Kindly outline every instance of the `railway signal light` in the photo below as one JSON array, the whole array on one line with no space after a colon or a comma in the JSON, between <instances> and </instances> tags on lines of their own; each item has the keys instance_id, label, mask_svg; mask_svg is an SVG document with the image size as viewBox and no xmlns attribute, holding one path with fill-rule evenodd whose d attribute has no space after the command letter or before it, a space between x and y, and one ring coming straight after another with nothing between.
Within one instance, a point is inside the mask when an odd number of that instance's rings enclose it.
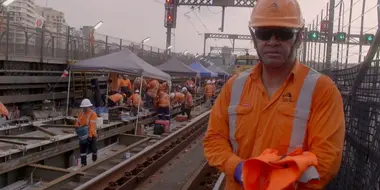
<instances>
[{"instance_id":1,"label":"railway signal light","mask_svg":"<svg viewBox=\"0 0 380 190\"><path fill-rule=\"evenodd\" d=\"M372 44L373 40L374 42L375 35L371 34L365 34L364 37L364 43L368 45Z\"/></svg>"},{"instance_id":2,"label":"railway signal light","mask_svg":"<svg viewBox=\"0 0 380 190\"><path fill-rule=\"evenodd\" d=\"M167 7L165 13L165 27L168 28L175 28L176 26L176 7Z\"/></svg>"},{"instance_id":3,"label":"railway signal light","mask_svg":"<svg viewBox=\"0 0 380 190\"><path fill-rule=\"evenodd\" d=\"M308 40L311 41L315 41L319 39L319 32L317 31L310 31L308 34Z\"/></svg>"},{"instance_id":4,"label":"railway signal light","mask_svg":"<svg viewBox=\"0 0 380 190\"><path fill-rule=\"evenodd\" d=\"M165 3L165 5L174 5L176 0L166 0Z\"/></svg>"},{"instance_id":5,"label":"railway signal light","mask_svg":"<svg viewBox=\"0 0 380 190\"><path fill-rule=\"evenodd\" d=\"M335 36L334 34L334 41L337 42L345 42L346 40L346 35L347 37L346 33L342 32L338 32Z\"/></svg>"}]
</instances>

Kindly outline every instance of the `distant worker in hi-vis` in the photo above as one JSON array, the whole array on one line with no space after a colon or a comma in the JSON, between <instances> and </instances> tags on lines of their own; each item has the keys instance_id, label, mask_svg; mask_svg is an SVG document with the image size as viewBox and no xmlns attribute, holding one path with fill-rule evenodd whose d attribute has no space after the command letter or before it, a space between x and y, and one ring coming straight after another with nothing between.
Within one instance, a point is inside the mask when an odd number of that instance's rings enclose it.
<instances>
[{"instance_id":1,"label":"distant worker in hi-vis","mask_svg":"<svg viewBox=\"0 0 380 190\"><path fill-rule=\"evenodd\" d=\"M225 189L230 190L275 190L290 189L305 190L324 189L329 182L337 175L341 162L345 131L345 123L342 97L333 81L328 77L300 63L296 53L302 42L302 35L304 27L304 21L298 2L294 0L259 0L253 9L249 24L249 29L260 61L256 66L231 78L223 87L211 111L208 127L204 140L204 152L209 164L219 169L223 173L219 178L219 182L226 180Z\"/></svg>"},{"instance_id":2,"label":"distant worker in hi-vis","mask_svg":"<svg viewBox=\"0 0 380 190\"><path fill-rule=\"evenodd\" d=\"M97 135L96 126L97 115L96 114L91 108L93 106L89 99L83 99L83 100L80 106L83 110L79 113L79 115L75 124L76 130L79 140L80 151L81 165L86 167L87 163L87 150L89 149L92 154L92 160L95 162L97 159L97 148L96 144L97 138L96 140Z\"/></svg>"}]
</instances>

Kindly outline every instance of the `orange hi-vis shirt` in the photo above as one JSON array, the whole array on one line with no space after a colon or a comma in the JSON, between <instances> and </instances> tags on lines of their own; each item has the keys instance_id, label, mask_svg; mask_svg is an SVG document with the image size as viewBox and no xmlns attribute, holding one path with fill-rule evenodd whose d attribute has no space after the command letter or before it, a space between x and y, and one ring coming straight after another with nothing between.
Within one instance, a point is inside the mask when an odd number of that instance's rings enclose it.
<instances>
[{"instance_id":1,"label":"orange hi-vis shirt","mask_svg":"<svg viewBox=\"0 0 380 190\"><path fill-rule=\"evenodd\" d=\"M262 66L260 62L251 72L240 74L232 78L225 84L216 100L211 112L207 131L204 140L204 152L209 164L221 170L227 176L226 189L231 190L243 189L242 186L235 182L233 175L236 167L241 161L259 156L267 148L276 149L280 155L286 154L294 143L302 139L301 145L304 151L308 151L316 155L318 162L317 170L320 176L319 184L298 183L298 189L321 189L332 180L337 173L341 163L345 131L345 123L342 98L340 93L333 81L328 77L320 74L304 65L296 62L287 79L272 97L268 96L261 79ZM309 76L309 72L318 74L312 90L309 89L309 85L303 85L305 81L311 82L315 74ZM306 96L300 97L300 93L311 95L307 105L296 103L304 101ZM241 92L238 99L232 99L232 93ZM240 87L235 81L240 82L241 77L245 79ZM235 126L234 131L230 133L230 126ZM309 106L309 109L298 109L303 106ZM229 105L233 101L237 101L237 105ZM302 129L300 123L304 123L305 130ZM297 139L300 135L304 138ZM307 89L310 91L301 91Z\"/></svg>"},{"instance_id":2,"label":"orange hi-vis shirt","mask_svg":"<svg viewBox=\"0 0 380 190\"><path fill-rule=\"evenodd\" d=\"M122 99L123 101L123 95L118 93L112 95L110 95L109 98L110 99L115 103L119 103Z\"/></svg>"},{"instance_id":3,"label":"orange hi-vis shirt","mask_svg":"<svg viewBox=\"0 0 380 190\"><path fill-rule=\"evenodd\" d=\"M162 91L160 91L160 93L158 95L158 107L164 107L162 108L169 107L170 103L170 96L166 93Z\"/></svg>"},{"instance_id":4,"label":"orange hi-vis shirt","mask_svg":"<svg viewBox=\"0 0 380 190\"><path fill-rule=\"evenodd\" d=\"M158 81L156 80L152 80L148 83L147 92L147 93L150 97L155 98L157 96L157 92L159 89L159 85L160 85Z\"/></svg>"},{"instance_id":5,"label":"orange hi-vis shirt","mask_svg":"<svg viewBox=\"0 0 380 190\"><path fill-rule=\"evenodd\" d=\"M204 89L204 94L209 97L211 97L214 93L214 88L211 84L207 84Z\"/></svg>"},{"instance_id":6,"label":"orange hi-vis shirt","mask_svg":"<svg viewBox=\"0 0 380 190\"><path fill-rule=\"evenodd\" d=\"M8 110L3 103L0 102L0 114L4 116L8 116L9 113Z\"/></svg>"},{"instance_id":7,"label":"orange hi-vis shirt","mask_svg":"<svg viewBox=\"0 0 380 190\"><path fill-rule=\"evenodd\" d=\"M178 103L183 103L185 100L185 95L183 93L177 92L174 94L174 97L172 101L173 104Z\"/></svg>"},{"instance_id":8,"label":"orange hi-vis shirt","mask_svg":"<svg viewBox=\"0 0 380 190\"><path fill-rule=\"evenodd\" d=\"M88 138L89 137L95 137L97 136L96 123L97 117L96 113L92 110L89 111L85 113L86 112L82 112L84 111L80 112L76 121L75 126L76 127L88 126L89 128Z\"/></svg>"},{"instance_id":9,"label":"orange hi-vis shirt","mask_svg":"<svg viewBox=\"0 0 380 190\"><path fill-rule=\"evenodd\" d=\"M193 106L193 98L191 93L189 92L185 93L187 94L183 94L185 95L185 99L184 104L185 108L189 108Z\"/></svg>"},{"instance_id":10,"label":"orange hi-vis shirt","mask_svg":"<svg viewBox=\"0 0 380 190\"><path fill-rule=\"evenodd\" d=\"M130 99L132 103L132 105L135 105L133 106L138 107L139 103L141 108L142 104L143 106L143 102L141 96L138 94L132 94L130 97Z\"/></svg>"},{"instance_id":11,"label":"orange hi-vis shirt","mask_svg":"<svg viewBox=\"0 0 380 190\"><path fill-rule=\"evenodd\" d=\"M129 87L127 88L131 90L132 88L132 87L131 83L129 79L120 79L119 84L120 87Z\"/></svg>"}]
</instances>

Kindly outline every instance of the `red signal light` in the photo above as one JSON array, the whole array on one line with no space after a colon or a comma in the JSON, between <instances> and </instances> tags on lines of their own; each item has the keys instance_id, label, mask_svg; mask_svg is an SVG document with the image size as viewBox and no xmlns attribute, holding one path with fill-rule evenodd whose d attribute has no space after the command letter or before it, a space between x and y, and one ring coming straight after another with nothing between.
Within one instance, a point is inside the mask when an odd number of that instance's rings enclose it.
<instances>
[{"instance_id":1,"label":"red signal light","mask_svg":"<svg viewBox=\"0 0 380 190\"><path fill-rule=\"evenodd\" d=\"M172 1L174 0L166 0L166 4L172 4Z\"/></svg>"},{"instance_id":2,"label":"red signal light","mask_svg":"<svg viewBox=\"0 0 380 190\"><path fill-rule=\"evenodd\" d=\"M167 18L168 21L171 21L172 20L172 16L170 15L168 15Z\"/></svg>"}]
</instances>

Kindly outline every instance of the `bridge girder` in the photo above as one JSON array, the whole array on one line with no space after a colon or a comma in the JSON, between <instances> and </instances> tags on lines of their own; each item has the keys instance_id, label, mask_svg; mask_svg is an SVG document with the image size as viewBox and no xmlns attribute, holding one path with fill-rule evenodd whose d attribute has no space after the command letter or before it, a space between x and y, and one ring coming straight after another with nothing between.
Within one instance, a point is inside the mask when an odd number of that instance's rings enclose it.
<instances>
[{"instance_id":1,"label":"bridge girder","mask_svg":"<svg viewBox=\"0 0 380 190\"><path fill-rule=\"evenodd\" d=\"M224 31L224 27L225 9L227 7L236 7L251 8L255 6L257 0L175 0L175 6L217 6L222 7L222 17L221 26L219 29L220 33ZM167 27L166 38L166 48L168 48L171 44L171 37L172 33L170 27ZM176 16L177 9L175 9L175 14ZM205 55L205 51L204 49L204 53Z\"/></svg>"},{"instance_id":2,"label":"bridge girder","mask_svg":"<svg viewBox=\"0 0 380 190\"><path fill-rule=\"evenodd\" d=\"M210 49L210 53L213 51L221 51L225 48L229 48L227 49L233 52L235 51L242 52L246 52L250 49L248 48L234 48L234 49L230 47L221 47L211 46Z\"/></svg>"},{"instance_id":3,"label":"bridge girder","mask_svg":"<svg viewBox=\"0 0 380 190\"><path fill-rule=\"evenodd\" d=\"M246 35L234 34L230 34L212 33L205 33L204 36L204 48L203 55L205 55L206 51L206 45L207 39L211 38L216 39L228 39L232 40L232 51L235 51L235 40L252 40L252 39L251 35Z\"/></svg>"}]
</instances>

